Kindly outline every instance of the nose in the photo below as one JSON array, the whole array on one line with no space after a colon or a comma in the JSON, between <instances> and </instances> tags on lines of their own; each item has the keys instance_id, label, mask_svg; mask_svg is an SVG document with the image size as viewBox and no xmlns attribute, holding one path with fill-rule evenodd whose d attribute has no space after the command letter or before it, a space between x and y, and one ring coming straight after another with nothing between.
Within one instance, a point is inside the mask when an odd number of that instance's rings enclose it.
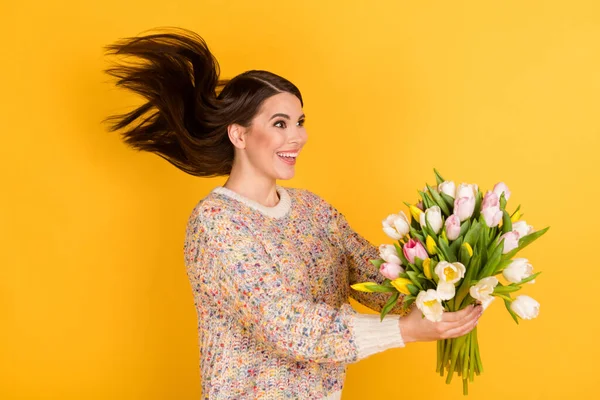
<instances>
[{"instance_id":1,"label":"nose","mask_svg":"<svg viewBox=\"0 0 600 400\"><path fill-rule=\"evenodd\" d=\"M307 141L307 135L304 127L300 126L295 126L295 129L292 129L292 132L290 136L290 143L294 143L302 145Z\"/></svg>"}]
</instances>

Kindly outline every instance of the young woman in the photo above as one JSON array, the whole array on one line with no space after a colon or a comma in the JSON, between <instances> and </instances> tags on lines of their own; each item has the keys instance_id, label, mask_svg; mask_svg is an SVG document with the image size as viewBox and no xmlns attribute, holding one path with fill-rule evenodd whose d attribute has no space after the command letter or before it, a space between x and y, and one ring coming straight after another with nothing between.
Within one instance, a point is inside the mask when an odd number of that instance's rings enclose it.
<instances>
[{"instance_id":1,"label":"young woman","mask_svg":"<svg viewBox=\"0 0 600 400\"><path fill-rule=\"evenodd\" d=\"M368 260L380 257L378 249L351 228L343 215L325 200L308 190L279 186L276 181L291 179L307 138L301 93L295 85L278 75L262 70L247 71L229 80L220 80L218 63L201 37L187 30L173 29L122 40L106 48L109 54L137 57L138 63L118 65L106 71L118 79L117 84L144 96L148 101L130 113L111 117L112 130L124 130L123 137L126 143L136 149L155 153L185 172L197 176L229 176L223 186L216 187L194 207L189 218L184 246L185 262L197 309L203 398L210 399L340 398L347 365L390 348L404 347L406 343L456 337L466 334L474 327L482 311L480 306L453 313L444 313L443 321L435 323L421 317L421 313L413 308L407 315L401 314L401 300L382 322L377 314L359 314L349 305L348 296L379 312L388 298L383 294L357 292L350 289L351 284L364 281L382 282L383 278Z\"/></svg>"}]
</instances>

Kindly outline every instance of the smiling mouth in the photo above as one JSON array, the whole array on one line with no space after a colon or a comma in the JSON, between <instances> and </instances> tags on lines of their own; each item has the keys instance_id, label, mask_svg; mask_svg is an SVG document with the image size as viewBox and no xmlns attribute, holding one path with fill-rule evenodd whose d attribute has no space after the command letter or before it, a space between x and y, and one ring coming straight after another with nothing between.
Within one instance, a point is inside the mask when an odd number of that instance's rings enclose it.
<instances>
[{"instance_id":1,"label":"smiling mouth","mask_svg":"<svg viewBox=\"0 0 600 400\"><path fill-rule=\"evenodd\" d=\"M296 164L297 155L298 157L298 152L282 152L280 153L276 153L281 160L287 164L292 165Z\"/></svg>"}]
</instances>

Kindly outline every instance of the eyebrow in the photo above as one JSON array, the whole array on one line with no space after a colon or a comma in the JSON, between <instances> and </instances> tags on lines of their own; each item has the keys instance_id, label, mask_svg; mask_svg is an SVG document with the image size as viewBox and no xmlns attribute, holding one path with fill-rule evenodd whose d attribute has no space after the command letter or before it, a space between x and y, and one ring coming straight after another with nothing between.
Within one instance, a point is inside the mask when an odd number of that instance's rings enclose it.
<instances>
[{"instance_id":1,"label":"eyebrow","mask_svg":"<svg viewBox=\"0 0 600 400\"><path fill-rule=\"evenodd\" d=\"M275 113L270 119L270 120L275 118L277 117L281 117L285 118L289 120L291 119L289 115L282 113ZM302 114L299 118L299 120L305 118L305 114Z\"/></svg>"}]
</instances>

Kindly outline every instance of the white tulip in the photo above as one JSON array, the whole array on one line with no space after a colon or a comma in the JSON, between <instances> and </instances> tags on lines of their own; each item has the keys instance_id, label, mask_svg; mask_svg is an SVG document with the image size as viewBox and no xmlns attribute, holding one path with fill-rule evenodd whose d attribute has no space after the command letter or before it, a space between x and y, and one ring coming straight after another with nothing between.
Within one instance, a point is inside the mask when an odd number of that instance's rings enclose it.
<instances>
[{"instance_id":1,"label":"white tulip","mask_svg":"<svg viewBox=\"0 0 600 400\"><path fill-rule=\"evenodd\" d=\"M535 231L532 225L528 225L525 221L522 220L512 223L512 230L516 231L519 233L519 237L521 238Z\"/></svg>"},{"instance_id":2,"label":"white tulip","mask_svg":"<svg viewBox=\"0 0 600 400\"><path fill-rule=\"evenodd\" d=\"M440 261L435 268L434 273L438 276L439 280L437 288L437 292L441 300L451 300L455 295L455 284L464 277L466 270L465 266L459 262L450 263L446 261Z\"/></svg>"},{"instance_id":3,"label":"white tulip","mask_svg":"<svg viewBox=\"0 0 600 400\"><path fill-rule=\"evenodd\" d=\"M420 223L422 227L426 226L426 218L429 223L437 236L443 225L442 215L441 210L439 206L434 206L429 208L425 212L420 214Z\"/></svg>"},{"instance_id":4,"label":"white tulip","mask_svg":"<svg viewBox=\"0 0 600 400\"><path fill-rule=\"evenodd\" d=\"M402 263L395 246L387 244L382 244L379 248L380 255L383 260L388 263L394 263L392 264L402 265Z\"/></svg>"},{"instance_id":5,"label":"white tulip","mask_svg":"<svg viewBox=\"0 0 600 400\"><path fill-rule=\"evenodd\" d=\"M474 285L470 287L469 293L473 298L478 300L485 304L487 301L488 305L491 303L493 297L492 294L495 288L498 284L498 280L495 276L491 276L482 279Z\"/></svg>"},{"instance_id":6,"label":"white tulip","mask_svg":"<svg viewBox=\"0 0 600 400\"><path fill-rule=\"evenodd\" d=\"M470 184L462 183L457 187L456 192L455 200L456 199L463 197L472 198L476 198L478 191L478 185L476 184Z\"/></svg>"},{"instance_id":7,"label":"white tulip","mask_svg":"<svg viewBox=\"0 0 600 400\"><path fill-rule=\"evenodd\" d=\"M537 301L530 297L525 295L517 296L515 300L513 300L510 306L511 310L513 311L520 317L527 320L535 318L539 315L540 304Z\"/></svg>"},{"instance_id":8,"label":"white tulip","mask_svg":"<svg viewBox=\"0 0 600 400\"><path fill-rule=\"evenodd\" d=\"M391 238L396 240L400 239L410 232L410 225L406 215L401 210L399 214L393 214L389 215L386 219L382 221L383 231Z\"/></svg>"},{"instance_id":9,"label":"white tulip","mask_svg":"<svg viewBox=\"0 0 600 400\"><path fill-rule=\"evenodd\" d=\"M515 258L503 271L503 275L509 282L513 283L517 283L528 277L533 274L533 268L526 258ZM534 283L535 279L529 282L530 283Z\"/></svg>"},{"instance_id":10,"label":"white tulip","mask_svg":"<svg viewBox=\"0 0 600 400\"><path fill-rule=\"evenodd\" d=\"M417 297L415 302L417 307L423 314L427 319L433 322L438 322L442 320L442 315L444 311L441 301L437 292L433 289L430 289L426 291L420 291Z\"/></svg>"},{"instance_id":11,"label":"white tulip","mask_svg":"<svg viewBox=\"0 0 600 400\"><path fill-rule=\"evenodd\" d=\"M497 298L494 296L489 296L489 298L483 301L482 302L482 307L484 311L488 308L488 306Z\"/></svg>"},{"instance_id":12,"label":"white tulip","mask_svg":"<svg viewBox=\"0 0 600 400\"><path fill-rule=\"evenodd\" d=\"M438 185L438 192L442 192L453 198L455 197L456 189L456 187L454 181L444 181L444 182Z\"/></svg>"}]
</instances>

